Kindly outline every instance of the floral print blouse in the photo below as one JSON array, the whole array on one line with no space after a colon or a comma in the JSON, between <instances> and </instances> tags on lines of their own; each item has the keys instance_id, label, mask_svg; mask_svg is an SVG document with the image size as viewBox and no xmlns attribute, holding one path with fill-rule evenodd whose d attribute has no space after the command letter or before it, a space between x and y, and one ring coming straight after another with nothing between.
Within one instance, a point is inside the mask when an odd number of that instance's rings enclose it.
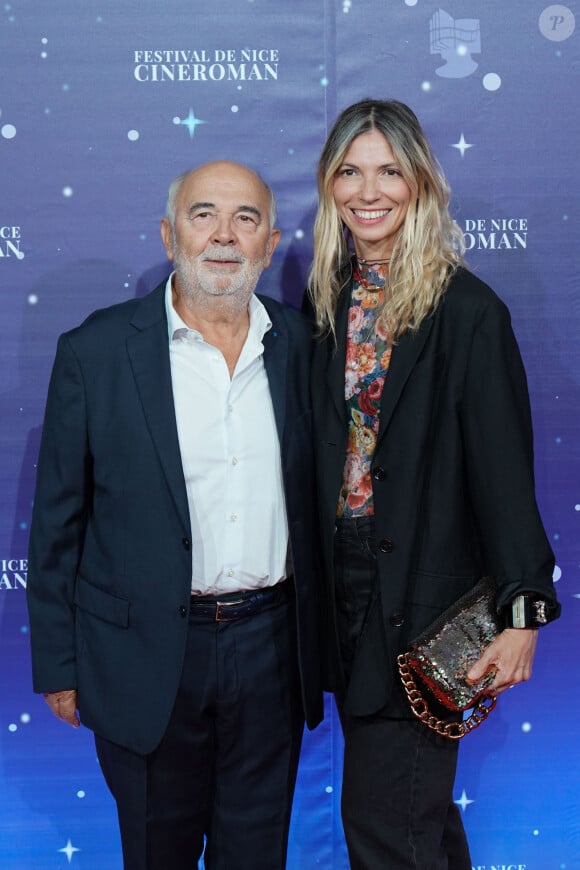
<instances>
[{"instance_id":1,"label":"floral print blouse","mask_svg":"<svg viewBox=\"0 0 580 870\"><path fill-rule=\"evenodd\" d=\"M385 281L389 264L368 264L359 261L356 266L348 318L345 379L345 397L348 420L347 454L337 512L337 517L355 517L375 514L374 510L370 468L378 435L381 396L390 361L391 351L385 332L378 320L385 298Z\"/></svg>"}]
</instances>

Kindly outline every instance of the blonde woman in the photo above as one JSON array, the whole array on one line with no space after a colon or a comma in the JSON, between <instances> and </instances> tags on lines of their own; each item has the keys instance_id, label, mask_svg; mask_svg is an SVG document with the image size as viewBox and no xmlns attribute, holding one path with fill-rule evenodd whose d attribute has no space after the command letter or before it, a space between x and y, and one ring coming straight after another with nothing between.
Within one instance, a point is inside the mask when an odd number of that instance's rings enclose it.
<instances>
[{"instance_id":1,"label":"blonde woman","mask_svg":"<svg viewBox=\"0 0 580 870\"><path fill-rule=\"evenodd\" d=\"M324 556L323 632L326 652L326 688L335 693L345 738L342 814L352 870L470 870L471 862L461 819L452 797L458 745L434 733L413 717L396 674L396 657L421 630L488 573L498 577L497 606L507 626L469 673L474 682L492 667L496 673L490 692L496 694L530 677L538 627L560 614L552 583L554 559L538 513L534 492L531 421L525 374L506 308L492 290L463 266L461 233L448 214L449 188L413 111L401 102L366 100L347 108L335 122L321 155L318 174L319 205L309 291L318 332L312 373L321 530ZM526 618L514 618L523 603Z\"/></svg>"}]
</instances>

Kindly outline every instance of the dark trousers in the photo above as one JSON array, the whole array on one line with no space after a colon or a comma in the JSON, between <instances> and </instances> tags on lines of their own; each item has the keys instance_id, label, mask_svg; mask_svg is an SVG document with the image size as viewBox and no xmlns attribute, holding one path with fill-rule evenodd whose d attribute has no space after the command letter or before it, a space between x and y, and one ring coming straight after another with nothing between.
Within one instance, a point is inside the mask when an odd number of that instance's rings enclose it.
<instances>
[{"instance_id":1,"label":"dark trousers","mask_svg":"<svg viewBox=\"0 0 580 870\"><path fill-rule=\"evenodd\" d=\"M345 745L342 797L342 814L351 870L471 870L469 851L458 807L452 802L458 744L434 734L408 712L405 699L397 686L388 708L373 715L355 716L345 712L341 699L337 699L344 733ZM380 615L380 599L376 566L374 519L364 518L338 521L335 550L336 601L340 647L347 686L370 620ZM383 666L390 668L385 649Z\"/></svg>"},{"instance_id":2,"label":"dark trousers","mask_svg":"<svg viewBox=\"0 0 580 870\"><path fill-rule=\"evenodd\" d=\"M178 695L165 735L155 752L143 757L96 736L97 753L107 782L117 804L125 870L195 870L205 845L204 861L207 870L282 870L285 866L289 823L304 721L300 696L293 601L285 601L237 621L219 622L191 614L186 655Z\"/></svg>"}]
</instances>

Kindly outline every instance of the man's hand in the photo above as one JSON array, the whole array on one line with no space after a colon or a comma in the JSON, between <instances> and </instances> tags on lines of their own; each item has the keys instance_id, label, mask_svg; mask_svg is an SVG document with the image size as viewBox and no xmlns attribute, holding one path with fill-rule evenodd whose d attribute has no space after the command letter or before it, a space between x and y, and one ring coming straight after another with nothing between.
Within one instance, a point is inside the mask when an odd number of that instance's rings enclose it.
<instances>
[{"instance_id":1,"label":"man's hand","mask_svg":"<svg viewBox=\"0 0 580 870\"><path fill-rule=\"evenodd\" d=\"M538 631L537 629L505 629L487 648L479 660L472 666L467 675L468 682L474 683L481 679L488 670L496 670L495 680L487 691L488 695L496 695L517 684L528 680L531 676Z\"/></svg>"},{"instance_id":2,"label":"man's hand","mask_svg":"<svg viewBox=\"0 0 580 870\"><path fill-rule=\"evenodd\" d=\"M77 694L76 690L65 690L63 691L45 693L44 698L54 715L58 718L66 722L76 729L80 726L80 720L76 708L77 698Z\"/></svg>"}]
</instances>

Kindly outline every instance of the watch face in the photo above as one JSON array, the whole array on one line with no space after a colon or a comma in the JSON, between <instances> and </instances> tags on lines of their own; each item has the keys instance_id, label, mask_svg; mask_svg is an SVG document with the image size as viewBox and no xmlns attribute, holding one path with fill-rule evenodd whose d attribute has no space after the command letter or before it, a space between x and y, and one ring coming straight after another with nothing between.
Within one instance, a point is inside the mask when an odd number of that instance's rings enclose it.
<instances>
[{"instance_id":1,"label":"watch face","mask_svg":"<svg viewBox=\"0 0 580 870\"><path fill-rule=\"evenodd\" d=\"M526 615L527 596L523 595L519 595L512 601L512 627L517 628L524 628L528 627Z\"/></svg>"}]
</instances>

